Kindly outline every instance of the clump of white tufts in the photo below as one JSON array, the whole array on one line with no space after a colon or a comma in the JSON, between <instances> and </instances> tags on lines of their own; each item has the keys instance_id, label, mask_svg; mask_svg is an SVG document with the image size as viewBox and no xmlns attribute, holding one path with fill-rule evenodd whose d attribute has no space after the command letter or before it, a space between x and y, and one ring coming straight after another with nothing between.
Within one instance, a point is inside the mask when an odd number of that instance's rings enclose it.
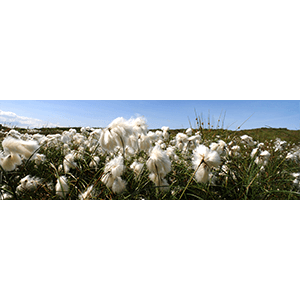
<instances>
[{"instance_id":1,"label":"clump of white tufts","mask_svg":"<svg viewBox=\"0 0 300 300\"><path fill-rule=\"evenodd\" d=\"M249 145L250 146L254 146L255 143L254 142L252 138L253 137L251 137L247 135L244 135L240 137L243 143L245 143Z\"/></svg>"},{"instance_id":2,"label":"clump of white tufts","mask_svg":"<svg viewBox=\"0 0 300 300\"><path fill-rule=\"evenodd\" d=\"M217 168L221 163L221 159L219 155L216 151L212 151L212 150L203 145L199 145L193 152L193 161L192 161L194 169L196 170L195 177L196 181L204 183L208 182L209 178L210 172L213 167Z\"/></svg>"},{"instance_id":3,"label":"clump of white tufts","mask_svg":"<svg viewBox=\"0 0 300 300\"><path fill-rule=\"evenodd\" d=\"M13 195L9 193L5 192L7 193L0 193L0 200L8 200L13 198Z\"/></svg>"},{"instance_id":4,"label":"clump of white tufts","mask_svg":"<svg viewBox=\"0 0 300 300\"><path fill-rule=\"evenodd\" d=\"M84 193L80 193L79 196L79 200L91 200L89 199L94 197L94 187L92 184L91 186L87 188L87 189Z\"/></svg>"},{"instance_id":5,"label":"clump of white tufts","mask_svg":"<svg viewBox=\"0 0 300 300\"><path fill-rule=\"evenodd\" d=\"M150 137L147 135L140 135L138 141L138 145L139 149L144 151L147 152L150 150L151 146L151 137Z\"/></svg>"},{"instance_id":6,"label":"clump of white tufts","mask_svg":"<svg viewBox=\"0 0 300 300\"><path fill-rule=\"evenodd\" d=\"M125 149L125 158L131 157L135 155L135 152L133 148L128 146L126 146Z\"/></svg>"},{"instance_id":7,"label":"clump of white tufts","mask_svg":"<svg viewBox=\"0 0 300 300\"><path fill-rule=\"evenodd\" d=\"M130 135L127 141L128 146L132 148L133 149L138 149L139 145L138 144L138 137L136 135L132 134L133 135Z\"/></svg>"},{"instance_id":8,"label":"clump of white tufts","mask_svg":"<svg viewBox=\"0 0 300 300\"><path fill-rule=\"evenodd\" d=\"M150 156L146 164L150 172L157 174L158 174L163 177L168 174L171 170L171 163L169 158L165 152L157 145L152 150L150 154Z\"/></svg>"},{"instance_id":9,"label":"clump of white tufts","mask_svg":"<svg viewBox=\"0 0 300 300\"><path fill-rule=\"evenodd\" d=\"M268 162L269 158L271 154L266 150L262 152L256 157L255 162L257 165L261 165L265 166Z\"/></svg>"},{"instance_id":10,"label":"clump of white tufts","mask_svg":"<svg viewBox=\"0 0 300 300\"><path fill-rule=\"evenodd\" d=\"M42 163L46 161L46 156L43 154L37 154L34 156L34 160L36 165L40 165Z\"/></svg>"},{"instance_id":11,"label":"clump of white tufts","mask_svg":"<svg viewBox=\"0 0 300 300\"><path fill-rule=\"evenodd\" d=\"M91 161L89 165L90 168L95 168L96 170L98 169L98 165L100 161L100 157L98 156L93 156Z\"/></svg>"},{"instance_id":12,"label":"clump of white tufts","mask_svg":"<svg viewBox=\"0 0 300 300\"><path fill-rule=\"evenodd\" d=\"M5 156L2 154L0 154L0 164L2 168L6 171L11 171L15 170L16 167L21 164L22 161L20 156L18 154L12 153L6 156Z\"/></svg>"},{"instance_id":13,"label":"clump of white tufts","mask_svg":"<svg viewBox=\"0 0 300 300\"><path fill-rule=\"evenodd\" d=\"M186 134L182 133L178 133L175 138L176 140L176 144L182 143L186 143L188 140L188 136Z\"/></svg>"},{"instance_id":14,"label":"clump of white tufts","mask_svg":"<svg viewBox=\"0 0 300 300\"><path fill-rule=\"evenodd\" d=\"M19 139L21 136L21 134L17 131L13 129L11 129L7 134L7 136L13 137L17 139Z\"/></svg>"},{"instance_id":15,"label":"clump of white tufts","mask_svg":"<svg viewBox=\"0 0 300 300\"><path fill-rule=\"evenodd\" d=\"M158 138L156 134L154 132L150 131L147 133L147 135L150 139L152 142L156 141Z\"/></svg>"},{"instance_id":16,"label":"clump of white tufts","mask_svg":"<svg viewBox=\"0 0 300 300\"><path fill-rule=\"evenodd\" d=\"M155 133L158 139L163 139L163 131L157 130Z\"/></svg>"},{"instance_id":17,"label":"clump of white tufts","mask_svg":"<svg viewBox=\"0 0 300 300\"><path fill-rule=\"evenodd\" d=\"M234 145L236 146L232 146L231 150L229 151L229 155L234 156L240 156L240 149L241 149L239 145Z\"/></svg>"},{"instance_id":18,"label":"clump of white tufts","mask_svg":"<svg viewBox=\"0 0 300 300\"><path fill-rule=\"evenodd\" d=\"M119 117L110 123L108 127L102 130L99 142L102 148L107 151L113 151L117 145L118 146L121 147L124 151L127 142L127 138L131 135L132 135L133 131L131 124L123 118Z\"/></svg>"},{"instance_id":19,"label":"clump of white tufts","mask_svg":"<svg viewBox=\"0 0 300 300\"><path fill-rule=\"evenodd\" d=\"M36 190L41 183L41 179L33 176L27 175L27 176L21 179L19 184L16 189L16 193L19 194L22 192L28 191L32 191Z\"/></svg>"},{"instance_id":20,"label":"clump of white tufts","mask_svg":"<svg viewBox=\"0 0 300 300\"><path fill-rule=\"evenodd\" d=\"M257 148L253 149L250 155L251 158L254 158L257 153L259 149L260 148Z\"/></svg>"},{"instance_id":21,"label":"clump of white tufts","mask_svg":"<svg viewBox=\"0 0 300 300\"><path fill-rule=\"evenodd\" d=\"M57 181L55 188L56 192L56 196L57 194L61 199L66 198L67 195L69 191L69 186L68 181L66 177L67 176L60 176Z\"/></svg>"},{"instance_id":22,"label":"clump of white tufts","mask_svg":"<svg viewBox=\"0 0 300 300\"><path fill-rule=\"evenodd\" d=\"M39 147L38 142L34 140L30 141L25 141L20 139L16 139L12 137L8 137L3 140L2 145L5 151L12 153L21 155L27 159L29 159L38 148Z\"/></svg>"},{"instance_id":23,"label":"clump of white tufts","mask_svg":"<svg viewBox=\"0 0 300 300\"><path fill-rule=\"evenodd\" d=\"M197 182L202 183L207 183L209 179L210 171L209 173L209 168L205 165L202 164L198 169L195 174L195 178Z\"/></svg>"},{"instance_id":24,"label":"clump of white tufts","mask_svg":"<svg viewBox=\"0 0 300 300\"><path fill-rule=\"evenodd\" d=\"M77 168L77 163L75 161L75 157L73 153L70 153L66 155L63 162L63 165L65 173L68 173L70 170L71 169Z\"/></svg>"},{"instance_id":25,"label":"clump of white tufts","mask_svg":"<svg viewBox=\"0 0 300 300\"><path fill-rule=\"evenodd\" d=\"M164 178L171 170L171 162L168 156L165 151L162 150L159 145L156 145L152 150L150 154L150 156L146 163L147 166L151 174L150 174L149 178L154 182L156 186L166 186L167 184L166 180L164 180Z\"/></svg>"},{"instance_id":26,"label":"clump of white tufts","mask_svg":"<svg viewBox=\"0 0 300 300\"><path fill-rule=\"evenodd\" d=\"M106 163L104 170L104 174L102 175L101 180L108 188L111 188L113 185L116 178L121 176L123 173L125 168L124 164L124 160L122 156L119 156Z\"/></svg>"},{"instance_id":27,"label":"clump of white tufts","mask_svg":"<svg viewBox=\"0 0 300 300\"><path fill-rule=\"evenodd\" d=\"M0 187L0 200L6 200L13 199L13 195L10 193L9 188L7 185L3 185L1 186Z\"/></svg>"},{"instance_id":28,"label":"clump of white tufts","mask_svg":"<svg viewBox=\"0 0 300 300\"><path fill-rule=\"evenodd\" d=\"M293 185L294 186L298 189L296 190L300 190L300 173L293 173L291 174L295 179L292 181Z\"/></svg>"},{"instance_id":29,"label":"clump of white tufts","mask_svg":"<svg viewBox=\"0 0 300 300\"><path fill-rule=\"evenodd\" d=\"M168 126L164 126L160 129L164 132L163 133L162 135L164 140L168 140L169 138L169 134L168 130L169 132L169 127Z\"/></svg>"},{"instance_id":30,"label":"clump of white tufts","mask_svg":"<svg viewBox=\"0 0 300 300\"><path fill-rule=\"evenodd\" d=\"M175 151L175 147L173 146L169 146L166 150L166 155L167 153L168 157L172 159L173 157L174 159Z\"/></svg>"},{"instance_id":31,"label":"clump of white tufts","mask_svg":"<svg viewBox=\"0 0 300 300\"><path fill-rule=\"evenodd\" d=\"M287 142L285 141L281 141L281 139L280 138L276 138L274 145L275 146L275 150L274 150L275 152L279 151L283 151L286 147L287 146Z\"/></svg>"},{"instance_id":32,"label":"clump of white tufts","mask_svg":"<svg viewBox=\"0 0 300 300\"><path fill-rule=\"evenodd\" d=\"M216 151L213 151L208 148L204 145L199 145L193 152L194 156L193 157L193 162L194 166L197 166L203 163L207 165L210 168L214 167L218 167L221 163L221 159L219 155Z\"/></svg>"},{"instance_id":33,"label":"clump of white tufts","mask_svg":"<svg viewBox=\"0 0 300 300\"><path fill-rule=\"evenodd\" d=\"M120 194L124 192L126 188L126 183L122 178L118 176L119 177L116 177L113 183L112 187L112 191L115 193Z\"/></svg>"},{"instance_id":34,"label":"clump of white tufts","mask_svg":"<svg viewBox=\"0 0 300 300\"><path fill-rule=\"evenodd\" d=\"M111 173L113 177L117 177L122 175L124 171L125 167L124 166L124 160L122 156L118 156L110 161L105 165L104 173L108 173L109 172Z\"/></svg>"},{"instance_id":35,"label":"clump of white tufts","mask_svg":"<svg viewBox=\"0 0 300 300\"><path fill-rule=\"evenodd\" d=\"M136 134L142 134L146 135L147 133L147 129L148 127L146 119L143 117L137 117L137 118L129 120L129 124L132 128L132 129L135 133Z\"/></svg>"},{"instance_id":36,"label":"clump of white tufts","mask_svg":"<svg viewBox=\"0 0 300 300\"><path fill-rule=\"evenodd\" d=\"M191 136L193 132L192 128L189 128L186 130L186 134L189 136Z\"/></svg>"},{"instance_id":37,"label":"clump of white tufts","mask_svg":"<svg viewBox=\"0 0 300 300\"><path fill-rule=\"evenodd\" d=\"M113 184L115 178L112 176L111 172L107 172L109 173L104 173L101 178L101 181L109 188L111 188Z\"/></svg>"},{"instance_id":38,"label":"clump of white tufts","mask_svg":"<svg viewBox=\"0 0 300 300\"><path fill-rule=\"evenodd\" d=\"M143 166L143 164L136 161L134 162L130 165L130 167L134 172L137 177L140 175L143 169L144 164Z\"/></svg>"}]
</instances>

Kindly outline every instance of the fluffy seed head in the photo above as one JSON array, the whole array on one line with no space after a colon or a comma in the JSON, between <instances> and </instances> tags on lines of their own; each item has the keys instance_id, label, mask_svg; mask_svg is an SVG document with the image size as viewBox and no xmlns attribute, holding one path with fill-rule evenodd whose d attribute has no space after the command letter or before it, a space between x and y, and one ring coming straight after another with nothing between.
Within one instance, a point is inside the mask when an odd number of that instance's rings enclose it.
<instances>
[{"instance_id":1,"label":"fluffy seed head","mask_svg":"<svg viewBox=\"0 0 300 300\"><path fill-rule=\"evenodd\" d=\"M79 196L79 200L88 200L95 195L92 194L94 194L93 191L94 193L93 189L94 187L92 184L91 186L87 188L87 189L84 193L80 193Z\"/></svg>"},{"instance_id":2,"label":"fluffy seed head","mask_svg":"<svg viewBox=\"0 0 300 300\"><path fill-rule=\"evenodd\" d=\"M56 193L60 198L65 198L67 194L69 191L69 187L68 182L66 176L60 176L58 179L55 187Z\"/></svg>"},{"instance_id":3,"label":"fluffy seed head","mask_svg":"<svg viewBox=\"0 0 300 300\"><path fill-rule=\"evenodd\" d=\"M152 150L150 154L150 156L146 164L150 172L157 174L158 174L162 177L163 177L171 171L171 164L170 160L165 151L162 150L159 145L156 145Z\"/></svg>"},{"instance_id":4,"label":"fluffy seed head","mask_svg":"<svg viewBox=\"0 0 300 300\"><path fill-rule=\"evenodd\" d=\"M134 162L130 165L131 170L132 169L136 175L137 176L139 176L142 170L144 165L143 164L136 161Z\"/></svg>"},{"instance_id":5,"label":"fluffy seed head","mask_svg":"<svg viewBox=\"0 0 300 300\"><path fill-rule=\"evenodd\" d=\"M30 141L25 141L20 139L16 139L12 137L9 136L3 140L2 145L5 150L11 153L18 154L24 156L27 160L38 148L38 142L34 140Z\"/></svg>"},{"instance_id":6,"label":"fluffy seed head","mask_svg":"<svg viewBox=\"0 0 300 300\"><path fill-rule=\"evenodd\" d=\"M126 182L120 177L116 177L113 183L112 187L112 191L115 193L119 194L125 191L126 187Z\"/></svg>"},{"instance_id":7,"label":"fluffy seed head","mask_svg":"<svg viewBox=\"0 0 300 300\"><path fill-rule=\"evenodd\" d=\"M219 155L216 151L213 151L208 148L204 145L199 145L193 152L193 163L195 170L200 164L204 163L210 168L214 167L218 167L221 163L221 159Z\"/></svg>"}]
</instances>

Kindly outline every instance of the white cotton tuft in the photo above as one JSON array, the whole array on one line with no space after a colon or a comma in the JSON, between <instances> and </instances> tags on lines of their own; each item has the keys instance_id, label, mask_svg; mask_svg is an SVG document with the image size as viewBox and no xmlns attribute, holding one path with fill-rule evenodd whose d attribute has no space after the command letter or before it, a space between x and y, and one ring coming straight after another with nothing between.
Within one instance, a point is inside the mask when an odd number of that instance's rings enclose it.
<instances>
[{"instance_id":1,"label":"white cotton tuft","mask_svg":"<svg viewBox=\"0 0 300 300\"><path fill-rule=\"evenodd\" d=\"M106 129L104 129L101 133L100 140L99 138L99 143L104 150L109 151L113 151L114 149L117 145L117 138L116 134L111 132L110 130Z\"/></svg>"},{"instance_id":2,"label":"white cotton tuft","mask_svg":"<svg viewBox=\"0 0 300 300\"><path fill-rule=\"evenodd\" d=\"M186 131L186 134L189 136L191 136L193 131L192 128L188 128Z\"/></svg>"},{"instance_id":3,"label":"white cotton tuft","mask_svg":"<svg viewBox=\"0 0 300 300\"><path fill-rule=\"evenodd\" d=\"M98 165L100 161L100 157L98 156L93 156L91 161L89 165L90 168L95 168L96 170L98 169Z\"/></svg>"},{"instance_id":4,"label":"white cotton tuft","mask_svg":"<svg viewBox=\"0 0 300 300\"><path fill-rule=\"evenodd\" d=\"M60 176L58 179L55 187L56 193L60 198L66 198L67 194L69 191L69 187L68 182L66 176Z\"/></svg>"},{"instance_id":5,"label":"white cotton tuft","mask_svg":"<svg viewBox=\"0 0 300 300\"><path fill-rule=\"evenodd\" d=\"M150 154L150 156L146 163L148 168L150 172L157 174L158 174L162 177L163 177L168 174L171 170L171 162L165 151L162 150L159 145L156 145L152 150Z\"/></svg>"},{"instance_id":6,"label":"white cotton tuft","mask_svg":"<svg viewBox=\"0 0 300 300\"><path fill-rule=\"evenodd\" d=\"M213 142L213 143L210 144L210 148L212 151L216 151L217 150L219 146L218 143Z\"/></svg>"},{"instance_id":7,"label":"white cotton tuft","mask_svg":"<svg viewBox=\"0 0 300 300\"><path fill-rule=\"evenodd\" d=\"M163 136L162 134L164 141L165 139L165 141L169 139L169 133L167 131L163 131Z\"/></svg>"},{"instance_id":8,"label":"white cotton tuft","mask_svg":"<svg viewBox=\"0 0 300 300\"><path fill-rule=\"evenodd\" d=\"M240 153L240 146L236 145L232 147L229 153L231 156L238 156L240 155L239 151Z\"/></svg>"},{"instance_id":9,"label":"white cotton tuft","mask_svg":"<svg viewBox=\"0 0 300 300\"><path fill-rule=\"evenodd\" d=\"M19 154L21 155L27 159L37 150L39 146L37 141L34 140L30 141L25 141L20 139L16 139L12 137L8 137L4 139L2 143L3 147L5 150L11 152L9 153Z\"/></svg>"},{"instance_id":10,"label":"white cotton tuft","mask_svg":"<svg viewBox=\"0 0 300 300\"><path fill-rule=\"evenodd\" d=\"M117 157L108 162L105 166L104 173L108 173L109 172L111 173L113 177L118 177L122 175L124 171L125 167L124 164L124 160L122 156L117 156Z\"/></svg>"},{"instance_id":11,"label":"white cotton tuft","mask_svg":"<svg viewBox=\"0 0 300 300\"><path fill-rule=\"evenodd\" d=\"M224 141L220 140L219 139L218 143L213 142L213 143L210 144L210 148L213 152L214 151L218 152L219 155L223 155L224 154L224 150L226 146L226 143Z\"/></svg>"},{"instance_id":12,"label":"white cotton tuft","mask_svg":"<svg viewBox=\"0 0 300 300\"><path fill-rule=\"evenodd\" d=\"M112 191L115 193L119 194L125 191L126 187L126 182L120 177L116 177L113 183L112 187Z\"/></svg>"},{"instance_id":13,"label":"white cotton tuft","mask_svg":"<svg viewBox=\"0 0 300 300\"><path fill-rule=\"evenodd\" d=\"M300 173L291 173L292 176L296 178L300 179Z\"/></svg>"},{"instance_id":14,"label":"white cotton tuft","mask_svg":"<svg viewBox=\"0 0 300 300\"><path fill-rule=\"evenodd\" d=\"M247 135L244 135L240 137L242 141L243 142L249 145L250 146L254 146L255 143L254 142L252 138L253 137L251 137Z\"/></svg>"},{"instance_id":15,"label":"white cotton tuft","mask_svg":"<svg viewBox=\"0 0 300 300\"><path fill-rule=\"evenodd\" d=\"M139 140L138 138L138 143L139 149L145 151L145 152L149 151L149 150L151 146L151 138L147 135L140 135Z\"/></svg>"},{"instance_id":16,"label":"white cotton tuft","mask_svg":"<svg viewBox=\"0 0 300 300\"><path fill-rule=\"evenodd\" d=\"M134 172L137 175L135 176L139 176L141 173L143 169L144 164L143 166L143 164L136 161L134 162L130 165L130 167Z\"/></svg>"},{"instance_id":17,"label":"white cotton tuft","mask_svg":"<svg viewBox=\"0 0 300 300\"><path fill-rule=\"evenodd\" d=\"M6 171L12 171L17 167L17 163L15 162L18 162L20 157L19 158L18 154L12 155L14 154L10 154L5 157L0 157L0 164L2 168Z\"/></svg>"},{"instance_id":18,"label":"white cotton tuft","mask_svg":"<svg viewBox=\"0 0 300 300\"><path fill-rule=\"evenodd\" d=\"M256 149L253 149L250 155L251 158L255 158L254 157L259 149L258 148L254 148Z\"/></svg>"},{"instance_id":19,"label":"white cotton tuft","mask_svg":"<svg viewBox=\"0 0 300 300\"><path fill-rule=\"evenodd\" d=\"M147 133L147 135L152 142L156 141L158 138L156 134L154 132L150 131Z\"/></svg>"},{"instance_id":20,"label":"white cotton tuft","mask_svg":"<svg viewBox=\"0 0 300 300\"><path fill-rule=\"evenodd\" d=\"M168 130L169 132L169 127L167 126L163 126L161 129L163 132L162 136L164 140L168 140L169 139L169 135Z\"/></svg>"},{"instance_id":21,"label":"white cotton tuft","mask_svg":"<svg viewBox=\"0 0 300 300\"><path fill-rule=\"evenodd\" d=\"M132 126L132 129L135 134L142 134L146 135L147 133L147 129L148 127L146 119L143 117L137 117L137 118L129 120L129 125Z\"/></svg>"},{"instance_id":22,"label":"white cotton tuft","mask_svg":"<svg viewBox=\"0 0 300 300\"><path fill-rule=\"evenodd\" d=\"M183 151L184 147L184 143L181 141L179 141L176 145L177 148L181 151Z\"/></svg>"},{"instance_id":23,"label":"white cotton tuft","mask_svg":"<svg viewBox=\"0 0 300 300\"><path fill-rule=\"evenodd\" d=\"M186 134L182 133L178 133L175 138L176 140L176 144L182 143L186 143L188 140L188 136Z\"/></svg>"},{"instance_id":24,"label":"white cotton tuft","mask_svg":"<svg viewBox=\"0 0 300 300\"><path fill-rule=\"evenodd\" d=\"M102 175L101 180L108 188L111 188L113 184L115 178L114 178L110 172L107 173Z\"/></svg>"},{"instance_id":25,"label":"white cotton tuft","mask_svg":"<svg viewBox=\"0 0 300 300\"><path fill-rule=\"evenodd\" d=\"M161 178L158 174L154 173L150 173L149 176L150 180L155 183L156 186L160 186L161 184Z\"/></svg>"},{"instance_id":26,"label":"white cotton tuft","mask_svg":"<svg viewBox=\"0 0 300 300\"><path fill-rule=\"evenodd\" d=\"M138 139L136 135L130 135L127 141L129 147L133 148L135 150L139 149L138 148Z\"/></svg>"},{"instance_id":27,"label":"white cotton tuft","mask_svg":"<svg viewBox=\"0 0 300 300\"><path fill-rule=\"evenodd\" d=\"M128 146L126 146L125 151L125 157L128 158L126 157L131 157L135 155L135 152L133 148Z\"/></svg>"},{"instance_id":28,"label":"white cotton tuft","mask_svg":"<svg viewBox=\"0 0 300 300\"><path fill-rule=\"evenodd\" d=\"M20 180L20 184L18 185L16 189L16 193L18 194L22 192L28 191L32 191L36 190L41 183L41 179L33 176L28 175L26 176Z\"/></svg>"},{"instance_id":29,"label":"white cotton tuft","mask_svg":"<svg viewBox=\"0 0 300 300\"><path fill-rule=\"evenodd\" d=\"M269 158L271 154L267 151L266 150L262 152L256 157L255 162L257 165L261 165L265 166L268 162Z\"/></svg>"},{"instance_id":30,"label":"white cotton tuft","mask_svg":"<svg viewBox=\"0 0 300 300\"><path fill-rule=\"evenodd\" d=\"M221 159L219 155L216 151L212 151L212 150L203 145L199 145L193 152L193 166L196 171L195 178L197 182L207 183L209 179L210 171L210 169L214 167L216 168L220 166L221 164Z\"/></svg>"},{"instance_id":31,"label":"white cotton tuft","mask_svg":"<svg viewBox=\"0 0 300 300\"><path fill-rule=\"evenodd\" d=\"M166 149L166 153L170 158L174 157L175 153L175 147L174 146L170 146Z\"/></svg>"},{"instance_id":32,"label":"white cotton tuft","mask_svg":"<svg viewBox=\"0 0 300 300\"><path fill-rule=\"evenodd\" d=\"M205 159L205 162L210 168L215 167L217 168L221 163L221 159L218 153L219 152L214 151L210 151Z\"/></svg>"},{"instance_id":33,"label":"white cotton tuft","mask_svg":"<svg viewBox=\"0 0 300 300\"><path fill-rule=\"evenodd\" d=\"M63 165L65 173L67 173L71 170L69 169L77 168L77 163L73 160L75 160L75 157L73 153L70 153L66 155L63 162Z\"/></svg>"},{"instance_id":34,"label":"white cotton tuft","mask_svg":"<svg viewBox=\"0 0 300 300\"><path fill-rule=\"evenodd\" d=\"M202 183L207 183L209 179L209 174L210 174L208 170L207 166L206 166L202 164L198 169L195 175L195 178L197 182Z\"/></svg>"},{"instance_id":35,"label":"white cotton tuft","mask_svg":"<svg viewBox=\"0 0 300 300\"><path fill-rule=\"evenodd\" d=\"M36 164L36 165L40 165L41 163L46 161L46 156L43 154L37 154L34 156L34 160Z\"/></svg>"},{"instance_id":36,"label":"white cotton tuft","mask_svg":"<svg viewBox=\"0 0 300 300\"><path fill-rule=\"evenodd\" d=\"M21 136L21 134L17 131L13 129L11 129L7 134L7 136L13 137L19 139Z\"/></svg>"},{"instance_id":37,"label":"white cotton tuft","mask_svg":"<svg viewBox=\"0 0 300 300\"><path fill-rule=\"evenodd\" d=\"M159 130L158 129L155 133L158 138L158 139L162 138L163 134L163 132Z\"/></svg>"},{"instance_id":38,"label":"white cotton tuft","mask_svg":"<svg viewBox=\"0 0 300 300\"><path fill-rule=\"evenodd\" d=\"M94 195L94 187L92 184L91 186L87 188L87 189L84 193L80 193L79 196L79 200L90 200L90 197L91 199Z\"/></svg>"},{"instance_id":39,"label":"white cotton tuft","mask_svg":"<svg viewBox=\"0 0 300 300\"><path fill-rule=\"evenodd\" d=\"M110 130L118 133L122 135L131 135L132 133L132 127L129 121L128 121L122 117L118 117L109 124L108 127Z\"/></svg>"},{"instance_id":40,"label":"white cotton tuft","mask_svg":"<svg viewBox=\"0 0 300 300\"><path fill-rule=\"evenodd\" d=\"M193 164L195 169L203 162L209 153L210 151L211 150L204 145L199 145L195 150L194 148L193 155Z\"/></svg>"},{"instance_id":41,"label":"white cotton tuft","mask_svg":"<svg viewBox=\"0 0 300 300\"><path fill-rule=\"evenodd\" d=\"M0 200L8 200L13 198L13 195L9 193L5 192L7 193L0 193Z\"/></svg>"},{"instance_id":42,"label":"white cotton tuft","mask_svg":"<svg viewBox=\"0 0 300 300\"><path fill-rule=\"evenodd\" d=\"M102 131L100 137L99 142L102 148L107 151L113 151L116 146L118 146L124 149L127 143L127 140L129 136L133 134L133 131L132 126L128 120L127 122L124 118L120 117L110 123L108 127L103 130Z\"/></svg>"}]
</instances>

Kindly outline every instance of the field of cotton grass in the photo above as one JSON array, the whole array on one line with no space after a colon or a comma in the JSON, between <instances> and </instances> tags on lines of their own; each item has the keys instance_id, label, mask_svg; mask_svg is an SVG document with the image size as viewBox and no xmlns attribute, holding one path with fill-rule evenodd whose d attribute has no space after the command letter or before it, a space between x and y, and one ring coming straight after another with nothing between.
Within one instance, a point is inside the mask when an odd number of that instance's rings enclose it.
<instances>
[{"instance_id":1,"label":"field of cotton grass","mask_svg":"<svg viewBox=\"0 0 300 300\"><path fill-rule=\"evenodd\" d=\"M28 130L13 128L2 129L2 148L0 154L0 199L5 200L12 199L67 200L94 200L98 199L109 200L150 200L159 199L163 200L210 199L219 200L234 199L238 200L257 199L300 199L300 151L299 132L284 140L275 135L279 131L273 130L272 135L265 138L263 134L266 130L257 131L256 137L245 134L239 130L232 131L208 126L196 118L197 126L182 130L171 130L165 126L158 130L149 130L146 121L142 116L128 120L121 117L114 120L104 129L85 127L81 128ZM257 136L264 139L258 141Z\"/></svg>"}]
</instances>

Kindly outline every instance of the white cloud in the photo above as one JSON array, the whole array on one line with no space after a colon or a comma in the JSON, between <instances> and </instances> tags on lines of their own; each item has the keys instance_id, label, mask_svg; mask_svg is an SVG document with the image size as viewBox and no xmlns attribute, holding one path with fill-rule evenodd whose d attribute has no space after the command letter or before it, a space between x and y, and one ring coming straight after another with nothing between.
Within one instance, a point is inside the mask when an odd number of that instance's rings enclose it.
<instances>
[{"instance_id":1,"label":"white cloud","mask_svg":"<svg viewBox=\"0 0 300 300\"><path fill-rule=\"evenodd\" d=\"M5 111L0 110L0 123L3 125L21 127L37 128L46 127L54 127L59 126L59 124L47 123L39 119L32 118L21 116L19 116L13 112Z\"/></svg>"}]
</instances>

